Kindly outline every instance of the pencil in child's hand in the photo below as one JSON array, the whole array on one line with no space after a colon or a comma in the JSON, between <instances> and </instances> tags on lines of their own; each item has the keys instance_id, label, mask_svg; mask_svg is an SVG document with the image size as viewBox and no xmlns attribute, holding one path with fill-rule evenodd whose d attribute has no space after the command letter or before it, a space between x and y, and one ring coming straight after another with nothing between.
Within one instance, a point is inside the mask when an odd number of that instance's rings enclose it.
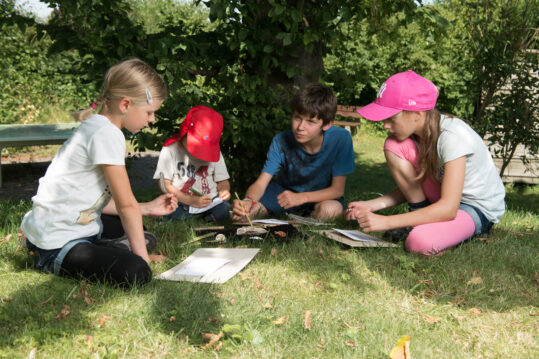
<instances>
[{"instance_id":1,"label":"pencil in child's hand","mask_svg":"<svg viewBox=\"0 0 539 359\"><path fill-rule=\"evenodd\" d=\"M200 197L204 195L200 192L196 190L192 187L188 189L190 190L189 191L195 195Z\"/></svg>"},{"instance_id":2,"label":"pencil in child's hand","mask_svg":"<svg viewBox=\"0 0 539 359\"><path fill-rule=\"evenodd\" d=\"M237 193L236 191L235 194L235 195L240 204L251 227L254 227L251 221L249 214L246 210L244 206Z\"/></svg>"}]
</instances>

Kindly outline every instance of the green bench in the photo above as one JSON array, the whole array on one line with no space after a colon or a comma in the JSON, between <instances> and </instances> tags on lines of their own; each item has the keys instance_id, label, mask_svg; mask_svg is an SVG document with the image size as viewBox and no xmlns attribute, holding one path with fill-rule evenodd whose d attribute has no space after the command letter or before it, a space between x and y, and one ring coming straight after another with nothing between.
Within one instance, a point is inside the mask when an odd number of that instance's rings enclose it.
<instances>
[{"instance_id":1,"label":"green bench","mask_svg":"<svg viewBox=\"0 0 539 359\"><path fill-rule=\"evenodd\" d=\"M61 123L57 124L28 124L30 125L16 124L0 125L0 154L3 147L8 147L29 146L42 145L61 144L71 136L80 123ZM0 188L2 185L1 155L0 157Z\"/></svg>"}]
</instances>

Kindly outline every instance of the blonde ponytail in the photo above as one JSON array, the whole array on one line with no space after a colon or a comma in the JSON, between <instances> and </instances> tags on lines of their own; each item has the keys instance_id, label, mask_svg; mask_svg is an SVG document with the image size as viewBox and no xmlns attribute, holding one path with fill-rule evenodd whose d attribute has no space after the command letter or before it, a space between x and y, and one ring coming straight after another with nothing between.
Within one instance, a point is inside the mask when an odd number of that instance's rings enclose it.
<instances>
[{"instance_id":1,"label":"blonde ponytail","mask_svg":"<svg viewBox=\"0 0 539 359\"><path fill-rule=\"evenodd\" d=\"M101 93L95 99L92 106L81 111L69 113L78 121L82 121L91 115L94 110L101 106L105 108L111 105L111 101L123 98L129 98L136 105L152 103L153 100L160 101L164 101L168 95L168 91L164 82L154 69L150 67L146 62L134 57L130 57L119 62L110 68L106 73Z\"/></svg>"}]
</instances>

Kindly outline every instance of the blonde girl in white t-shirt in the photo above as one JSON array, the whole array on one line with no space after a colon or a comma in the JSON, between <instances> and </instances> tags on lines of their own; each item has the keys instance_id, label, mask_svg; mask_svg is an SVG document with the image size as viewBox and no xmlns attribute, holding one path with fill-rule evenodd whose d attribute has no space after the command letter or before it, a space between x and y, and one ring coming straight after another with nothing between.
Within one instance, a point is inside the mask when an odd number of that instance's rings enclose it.
<instances>
[{"instance_id":1,"label":"blonde girl in white t-shirt","mask_svg":"<svg viewBox=\"0 0 539 359\"><path fill-rule=\"evenodd\" d=\"M357 220L364 231L385 231L390 234L401 233L406 237L405 246L407 250L425 255L434 255L475 235L488 232L493 224L498 222L505 210L505 191L490 154L481 137L460 119L440 114L435 108L438 91L432 82L410 70L392 76L383 83L378 93L376 101L358 110L361 115L371 121L384 121L384 126L391 134L385 142L384 151L389 169L397 185L396 189L381 197L366 201L353 202L348 205L347 218ZM399 204L405 201L409 203L410 213L387 216L375 214L378 210Z\"/></svg>"},{"instance_id":2,"label":"blonde girl in white t-shirt","mask_svg":"<svg viewBox=\"0 0 539 359\"><path fill-rule=\"evenodd\" d=\"M136 133L155 120L155 113L167 96L166 86L157 73L143 61L135 58L128 58L111 67L106 74L102 91L90 108L74 115L84 121L59 150L40 182L37 194L32 198L33 204L32 210L25 215L21 227L27 239L27 245L38 269L60 275L79 276L95 280L103 280L125 285L136 283L142 284L151 280L151 272L146 244L155 246L155 237L143 230L142 215L166 215L178 208L174 195L166 194L146 203L138 203L133 195L125 166L125 139L121 129ZM116 240L105 235L115 232ZM99 105L99 114L91 114ZM104 226L103 217L108 217Z\"/></svg>"}]
</instances>

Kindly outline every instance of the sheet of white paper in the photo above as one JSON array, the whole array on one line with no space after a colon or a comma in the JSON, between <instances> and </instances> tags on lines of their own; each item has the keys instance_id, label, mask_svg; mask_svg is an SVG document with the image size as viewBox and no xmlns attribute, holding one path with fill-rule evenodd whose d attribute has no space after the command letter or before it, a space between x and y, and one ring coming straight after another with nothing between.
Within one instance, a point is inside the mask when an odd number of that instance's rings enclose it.
<instances>
[{"instance_id":1,"label":"sheet of white paper","mask_svg":"<svg viewBox=\"0 0 539 359\"><path fill-rule=\"evenodd\" d=\"M331 228L335 231L353 240L359 241L363 241L376 242L376 241L366 236L356 232L334 228Z\"/></svg>"},{"instance_id":2,"label":"sheet of white paper","mask_svg":"<svg viewBox=\"0 0 539 359\"><path fill-rule=\"evenodd\" d=\"M215 258L208 257L204 258L198 258L185 265L174 273L178 275L197 276L203 276L214 272L227 263L231 262L231 259L223 258Z\"/></svg>"},{"instance_id":3,"label":"sheet of white paper","mask_svg":"<svg viewBox=\"0 0 539 359\"><path fill-rule=\"evenodd\" d=\"M221 198L217 197L215 197L211 203L207 206L202 208L197 208L190 206L189 209L189 213L192 214L196 214L204 212L214 207L223 202L223 201Z\"/></svg>"},{"instance_id":4,"label":"sheet of white paper","mask_svg":"<svg viewBox=\"0 0 539 359\"><path fill-rule=\"evenodd\" d=\"M258 248L199 248L181 263L154 278L173 281L185 281L209 283L224 283L234 276L246 266L254 257L260 249ZM229 261L211 273L201 276L184 275L176 273L182 268L199 260L207 260L208 258L213 260L218 259L224 259Z\"/></svg>"},{"instance_id":5,"label":"sheet of white paper","mask_svg":"<svg viewBox=\"0 0 539 359\"><path fill-rule=\"evenodd\" d=\"M259 219L257 220L252 220L252 223L272 224L290 224L288 223L290 222L276 219Z\"/></svg>"}]
</instances>

